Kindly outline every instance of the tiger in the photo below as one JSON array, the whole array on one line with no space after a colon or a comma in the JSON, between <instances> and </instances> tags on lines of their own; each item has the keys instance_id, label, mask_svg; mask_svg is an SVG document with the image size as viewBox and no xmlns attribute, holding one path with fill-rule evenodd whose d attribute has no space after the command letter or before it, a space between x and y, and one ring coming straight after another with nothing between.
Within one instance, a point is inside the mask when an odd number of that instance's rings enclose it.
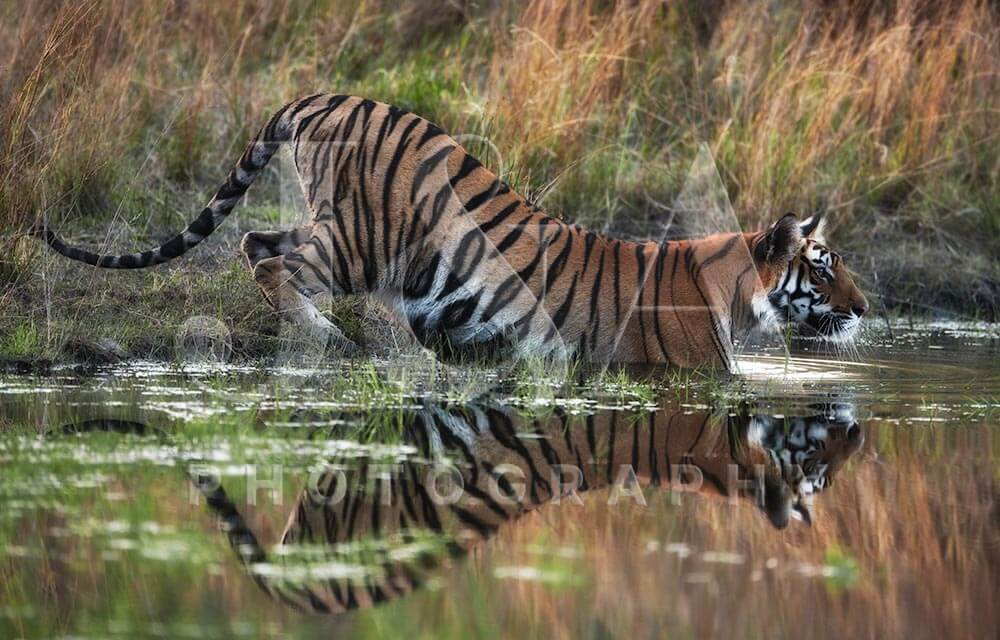
<instances>
[{"instance_id":1,"label":"tiger","mask_svg":"<svg viewBox=\"0 0 1000 640\"><path fill-rule=\"evenodd\" d=\"M306 612L333 614L372 606L414 591L448 558L461 558L525 514L538 509L577 504L586 499L642 503L653 486L756 505L773 528L784 529L793 517L812 525L807 501L832 485L832 479L865 440L851 405L827 403L810 407L800 416L789 418L744 409L729 413L693 412L673 402L661 402L655 412L601 410L586 416L573 416L558 410L547 416L525 416L509 408L486 403L452 406L429 402L423 406L387 416L391 424L402 421L401 447L413 447L402 463L392 467L353 451L318 466L292 509L281 537L280 557L270 556L210 467L190 469L188 475L222 523L229 542L256 583L272 597ZM370 550L361 563L369 567L353 575L295 580L284 573L281 557L294 556L297 549L326 549L318 556L319 566L356 566L358 549ZM341 438L343 416L336 427L315 430L311 438ZM453 487L440 486L450 476ZM377 412L364 420L378 422Z\"/></svg>"},{"instance_id":2,"label":"tiger","mask_svg":"<svg viewBox=\"0 0 1000 640\"><path fill-rule=\"evenodd\" d=\"M240 245L247 265L267 304L306 335L318 337L331 354L358 355L363 351L315 305L315 295L368 294L388 303L421 343L455 353L474 351L514 357L576 358L582 361L640 363L732 369L736 344L753 330L780 331L788 327L825 340L851 340L869 306L840 257L823 243L822 212L802 221L789 212L764 231L717 234L695 239L635 242L605 236L549 215L516 192L434 123L400 108L357 96L317 94L291 101L275 113L251 141L210 202L185 229L154 249L123 255L103 255L66 244L41 218L31 230L66 258L107 269L142 269L174 260L202 242L225 220L282 144L289 143L300 186L311 217L309 223L289 231L248 232Z\"/></svg>"}]
</instances>

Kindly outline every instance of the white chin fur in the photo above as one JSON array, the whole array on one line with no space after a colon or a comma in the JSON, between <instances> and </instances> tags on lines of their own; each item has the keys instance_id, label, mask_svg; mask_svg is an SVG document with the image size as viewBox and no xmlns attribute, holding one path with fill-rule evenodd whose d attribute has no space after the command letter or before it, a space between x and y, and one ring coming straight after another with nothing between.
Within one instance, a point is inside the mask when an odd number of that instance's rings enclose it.
<instances>
[{"instance_id":1,"label":"white chin fur","mask_svg":"<svg viewBox=\"0 0 1000 640\"><path fill-rule=\"evenodd\" d=\"M766 295L761 295L752 297L751 306L759 329L766 332L779 332L782 328L782 323Z\"/></svg>"},{"instance_id":2,"label":"white chin fur","mask_svg":"<svg viewBox=\"0 0 1000 640\"><path fill-rule=\"evenodd\" d=\"M824 340L835 343L843 343L852 341L857 333L861 323L861 317L854 316L849 321L845 322L837 332L821 336Z\"/></svg>"}]
</instances>

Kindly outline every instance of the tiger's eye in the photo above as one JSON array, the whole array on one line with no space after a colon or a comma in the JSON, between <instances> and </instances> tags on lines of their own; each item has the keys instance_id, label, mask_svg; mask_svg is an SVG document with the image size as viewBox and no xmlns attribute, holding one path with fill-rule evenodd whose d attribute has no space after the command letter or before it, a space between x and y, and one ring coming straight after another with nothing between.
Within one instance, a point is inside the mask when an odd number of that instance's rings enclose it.
<instances>
[{"instance_id":1,"label":"tiger's eye","mask_svg":"<svg viewBox=\"0 0 1000 640\"><path fill-rule=\"evenodd\" d=\"M821 284L831 282L833 279L833 275L826 267L814 266L810 271L810 280L815 284Z\"/></svg>"}]
</instances>

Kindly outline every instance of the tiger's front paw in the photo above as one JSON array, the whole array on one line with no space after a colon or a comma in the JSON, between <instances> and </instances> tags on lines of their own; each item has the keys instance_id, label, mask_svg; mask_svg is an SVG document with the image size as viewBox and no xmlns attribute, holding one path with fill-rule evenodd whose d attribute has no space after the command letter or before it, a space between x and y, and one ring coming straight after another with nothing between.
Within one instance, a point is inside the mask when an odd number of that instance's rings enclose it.
<instances>
[{"instance_id":1,"label":"tiger's front paw","mask_svg":"<svg viewBox=\"0 0 1000 640\"><path fill-rule=\"evenodd\" d=\"M327 346L339 355L347 357L357 357L364 354L364 350L356 343L345 336L339 330L336 332L340 335L335 336L331 334Z\"/></svg>"},{"instance_id":2,"label":"tiger's front paw","mask_svg":"<svg viewBox=\"0 0 1000 640\"><path fill-rule=\"evenodd\" d=\"M318 332L322 334L325 342L326 352L329 355L337 355L347 357L355 357L363 355L364 351L359 345L345 335L337 325L327 319L325 316L319 315L316 324L313 325Z\"/></svg>"}]
</instances>

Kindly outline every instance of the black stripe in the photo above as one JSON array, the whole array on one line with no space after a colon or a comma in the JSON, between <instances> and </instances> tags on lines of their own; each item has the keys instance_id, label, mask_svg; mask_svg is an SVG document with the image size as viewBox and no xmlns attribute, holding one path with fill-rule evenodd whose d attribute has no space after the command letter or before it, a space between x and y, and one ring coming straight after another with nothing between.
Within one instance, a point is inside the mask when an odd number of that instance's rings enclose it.
<instances>
[{"instance_id":1,"label":"black stripe","mask_svg":"<svg viewBox=\"0 0 1000 640\"><path fill-rule=\"evenodd\" d=\"M727 368L730 366L729 360L725 353L726 350L718 334L715 318L708 300L703 291L694 273L693 248L689 246L685 254L685 265L691 278L696 290L701 298L709 316L709 322L713 346L718 356L719 361Z\"/></svg>"},{"instance_id":2,"label":"black stripe","mask_svg":"<svg viewBox=\"0 0 1000 640\"><path fill-rule=\"evenodd\" d=\"M523 279L516 273L507 277L495 291L491 300L482 313L480 317L480 322L487 323L499 311L511 303L516 297L523 285Z\"/></svg>"},{"instance_id":3,"label":"black stripe","mask_svg":"<svg viewBox=\"0 0 1000 640\"><path fill-rule=\"evenodd\" d=\"M464 204L464 213L471 213L476 210L497 194L500 184L498 180L494 180L488 188L473 197Z\"/></svg>"},{"instance_id":4,"label":"black stripe","mask_svg":"<svg viewBox=\"0 0 1000 640\"><path fill-rule=\"evenodd\" d=\"M424 231L425 234L430 234L436 227L444 213L449 199L452 194L450 183L446 183L438 191L434 198L430 219Z\"/></svg>"},{"instance_id":5,"label":"black stripe","mask_svg":"<svg viewBox=\"0 0 1000 640\"><path fill-rule=\"evenodd\" d=\"M445 146L423 161L414 175L410 195L411 203L415 200L418 192L423 183L429 174L439 165L442 160L446 159L455 148L452 146Z\"/></svg>"},{"instance_id":6,"label":"black stripe","mask_svg":"<svg viewBox=\"0 0 1000 640\"><path fill-rule=\"evenodd\" d=\"M415 299L426 297L429 293L433 284L441 256L440 252L436 252L427 267L419 271L415 269L408 271L407 276L404 282L403 292L405 297Z\"/></svg>"},{"instance_id":7,"label":"black stripe","mask_svg":"<svg viewBox=\"0 0 1000 640\"><path fill-rule=\"evenodd\" d=\"M421 217L429 196L425 195L416 205L413 209L413 212L405 244L406 248L413 246L417 236L418 230L421 225Z\"/></svg>"},{"instance_id":8,"label":"black stripe","mask_svg":"<svg viewBox=\"0 0 1000 640\"><path fill-rule=\"evenodd\" d=\"M330 204L331 214L331 218L337 223L337 228L340 233L343 245L347 248L347 258L353 260L356 254L359 259L361 257L360 248L355 248L356 243L351 241L344 219L344 212L334 203ZM356 206L357 200L356 193L352 191L352 204ZM343 170L344 177L338 177L338 181L342 179L346 182L346 164ZM356 225L358 220L358 213L356 209L354 219ZM343 199L347 199L346 193Z\"/></svg>"},{"instance_id":9,"label":"black stripe","mask_svg":"<svg viewBox=\"0 0 1000 640\"><path fill-rule=\"evenodd\" d=\"M369 123L372 114L376 105L375 102L369 99L364 99L362 102L362 106L364 110L363 122L363 126L367 127Z\"/></svg>"},{"instance_id":10,"label":"black stripe","mask_svg":"<svg viewBox=\"0 0 1000 640\"><path fill-rule=\"evenodd\" d=\"M476 486L475 483L471 481L465 485L464 490L471 496L482 502L492 511L505 520L509 520L511 516L503 508L493 497L490 492L483 491Z\"/></svg>"},{"instance_id":11,"label":"black stripe","mask_svg":"<svg viewBox=\"0 0 1000 640\"><path fill-rule=\"evenodd\" d=\"M566 241L563 248L552 263L548 267L545 284L545 291L549 290L551 286L563 271L567 262L568 255L572 248L572 234L566 233ZM558 235L558 231L557 234L552 240L554 243ZM560 227L559 232L563 231Z\"/></svg>"},{"instance_id":12,"label":"black stripe","mask_svg":"<svg viewBox=\"0 0 1000 640\"><path fill-rule=\"evenodd\" d=\"M444 134L444 132L438 127L432 123L425 121L427 125L424 132L421 136L414 150L419 150L430 140L436 137Z\"/></svg>"},{"instance_id":13,"label":"black stripe","mask_svg":"<svg viewBox=\"0 0 1000 640\"><path fill-rule=\"evenodd\" d=\"M167 242L159 247L160 254L163 258L170 259L174 258L182 254L188 248L183 234L176 235Z\"/></svg>"},{"instance_id":14,"label":"black stripe","mask_svg":"<svg viewBox=\"0 0 1000 640\"><path fill-rule=\"evenodd\" d=\"M351 208L354 213L353 227L354 239L353 244L358 252L358 260L361 264L366 287L370 287L374 279L371 269L371 260L369 260L371 249L369 248L366 255L365 244L361 235L361 216L368 213L362 211L361 198L366 196L364 188L365 180L358 181L359 189L352 192L352 206Z\"/></svg>"},{"instance_id":15,"label":"black stripe","mask_svg":"<svg viewBox=\"0 0 1000 640\"><path fill-rule=\"evenodd\" d=\"M533 274L541 262L541 259L543 255L543 251L538 251L533 259L523 268L517 272L517 274L521 281L526 284Z\"/></svg>"},{"instance_id":16,"label":"black stripe","mask_svg":"<svg viewBox=\"0 0 1000 640\"><path fill-rule=\"evenodd\" d=\"M387 137L390 118L387 117L383 119L378 132L373 150L371 154L372 160L372 171L374 172L375 168L380 165L378 158L381 147Z\"/></svg>"},{"instance_id":17,"label":"black stripe","mask_svg":"<svg viewBox=\"0 0 1000 640\"><path fill-rule=\"evenodd\" d=\"M613 298L615 306L615 313L616 323L620 323L621 319L620 292L621 277L620 268L620 241L615 240L613 252Z\"/></svg>"},{"instance_id":18,"label":"black stripe","mask_svg":"<svg viewBox=\"0 0 1000 640\"><path fill-rule=\"evenodd\" d=\"M196 219L189 224L186 231L200 236L204 238L211 234L215 227L214 218L214 214L211 208L205 207Z\"/></svg>"},{"instance_id":19,"label":"black stripe","mask_svg":"<svg viewBox=\"0 0 1000 640\"><path fill-rule=\"evenodd\" d=\"M665 361L670 362L670 357L662 332L662 323L660 301L660 294L663 281L664 259L667 249L667 245L660 245L656 258L655 269L654 311L653 316L653 320L658 344Z\"/></svg>"},{"instance_id":20,"label":"black stripe","mask_svg":"<svg viewBox=\"0 0 1000 640\"><path fill-rule=\"evenodd\" d=\"M245 193L249 185L241 183L237 178L235 172L231 172L227 177L225 181L215 195L216 200L227 200L240 197ZM234 203L231 205L225 205L225 209L230 209L236 204Z\"/></svg>"},{"instance_id":21,"label":"black stripe","mask_svg":"<svg viewBox=\"0 0 1000 640\"><path fill-rule=\"evenodd\" d=\"M583 261L583 274L586 274L589 267L589 262L593 247L596 240L596 235L588 231L584 231L584 243L585 247Z\"/></svg>"},{"instance_id":22,"label":"black stripe","mask_svg":"<svg viewBox=\"0 0 1000 640\"><path fill-rule=\"evenodd\" d=\"M289 114L288 118L291 120L295 118L299 113L310 105L318 98L324 95L323 93L317 93L302 99L295 108ZM283 108L286 109L293 103L289 103ZM281 111L275 116L280 118Z\"/></svg>"},{"instance_id":23,"label":"black stripe","mask_svg":"<svg viewBox=\"0 0 1000 640\"><path fill-rule=\"evenodd\" d=\"M504 253L518 240L523 233L527 225L526 224L531 217L530 214L514 225L512 230L502 239L499 245L497 245L497 251Z\"/></svg>"},{"instance_id":24,"label":"black stripe","mask_svg":"<svg viewBox=\"0 0 1000 640\"><path fill-rule=\"evenodd\" d=\"M542 298L537 298L528 311L514 322L514 326L518 328L517 339L522 340L526 339L531 327L531 319L536 314L541 302Z\"/></svg>"},{"instance_id":25,"label":"black stripe","mask_svg":"<svg viewBox=\"0 0 1000 640\"><path fill-rule=\"evenodd\" d=\"M604 265L605 259L606 243L602 242L602 246L598 260L598 267L591 293L590 308L589 314L590 346L591 352L596 349L600 326L600 319L597 315L600 290L602 285Z\"/></svg>"},{"instance_id":26,"label":"black stripe","mask_svg":"<svg viewBox=\"0 0 1000 640\"><path fill-rule=\"evenodd\" d=\"M331 247L337 255L339 265L341 266L341 274L339 278L334 269L333 261L329 255L320 238L315 236L309 240L309 244L312 244L315 248L319 258L330 272L332 277L336 280L341 290L337 292L330 291L330 293L346 293L351 290L351 286L349 282L349 274L347 265L331 230L327 234L331 243Z\"/></svg>"},{"instance_id":27,"label":"black stripe","mask_svg":"<svg viewBox=\"0 0 1000 640\"><path fill-rule=\"evenodd\" d=\"M332 290L331 282L321 270L317 266L300 254L293 252L283 256L284 263L300 264L310 269L315 276L323 285L328 292ZM296 279L304 284L306 283L301 273L301 269L297 269L292 275L292 279Z\"/></svg>"},{"instance_id":28,"label":"black stripe","mask_svg":"<svg viewBox=\"0 0 1000 640\"><path fill-rule=\"evenodd\" d=\"M485 252L485 240L477 227L464 236L457 249L453 259L450 272L442 291L438 296L438 300L442 299L461 286L471 277ZM477 242L473 258L466 263L466 258L473 241Z\"/></svg>"},{"instance_id":29,"label":"black stripe","mask_svg":"<svg viewBox=\"0 0 1000 640\"><path fill-rule=\"evenodd\" d=\"M327 153L327 158L329 162L329 154L332 150L331 140L337 140L341 129L345 122L344 118L339 119L333 131L328 135L316 140L316 132L320 131L326 122L335 112L337 108L328 108L307 117L312 127L310 134L310 140L316 143L313 153L313 166L315 166L319 153L325 149ZM314 176L311 184L309 200L314 200L315 192L321 181ZM296 136L294 155L297 169L298 167L298 153L301 139L299 135ZM339 145L337 164L341 154L345 145ZM358 108L357 105L351 113L352 119ZM319 119L312 123L312 119L319 115ZM322 178L323 173L318 177ZM306 122L305 118L302 123Z\"/></svg>"},{"instance_id":30,"label":"black stripe","mask_svg":"<svg viewBox=\"0 0 1000 640\"><path fill-rule=\"evenodd\" d=\"M481 224L480 228L484 234L491 230L510 216L521 204L519 201L515 200L504 208L491 219Z\"/></svg>"},{"instance_id":31,"label":"black stripe","mask_svg":"<svg viewBox=\"0 0 1000 640\"><path fill-rule=\"evenodd\" d=\"M453 504L450 508L462 523L472 527L484 538L490 537L496 531L497 527L484 522L470 512L461 507Z\"/></svg>"},{"instance_id":32,"label":"black stripe","mask_svg":"<svg viewBox=\"0 0 1000 640\"><path fill-rule=\"evenodd\" d=\"M328 142L317 143L313 151L312 161L313 173L309 181L308 202L314 202L319 188L324 182L324 178L329 167L334 144ZM347 168L346 163L339 172L334 185L334 200L339 201L341 192L347 188L347 181L340 178ZM320 154L325 151L321 165L318 160ZM322 126L322 120L317 126ZM336 130L333 135L336 136Z\"/></svg>"},{"instance_id":33,"label":"black stripe","mask_svg":"<svg viewBox=\"0 0 1000 640\"><path fill-rule=\"evenodd\" d=\"M496 413L500 420L489 422L489 430L496 440L502 445L518 454L529 467L531 498L537 505L540 501L535 484L542 484L551 495L551 488L546 480L542 478L536 466L534 459L515 433L508 417L502 414Z\"/></svg>"},{"instance_id":34,"label":"black stripe","mask_svg":"<svg viewBox=\"0 0 1000 640\"><path fill-rule=\"evenodd\" d=\"M553 323L556 329L560 329L565 321L567 317L573 301L579 273L573 275L573 280L566 298L553 317Z\"/></svg>"},{"instance_id":35,"label":"black stripe","mask_svg":"<svg viewBox=\"0 0 1000 640\"><path fill-rule=\"evenodd\" d=\"M328 102L326 107L318 110L301 119L293 136L296 140L296 152L297 150L298 140L303 132L310 124L314 120L322 115L328 115L334 111L344 100L335 101L336 96Z\"/></svg>"},{"instance_id":36,"label":"black stripe","mask_svg":"<svg viewBox=\"0 0 1000 640\"><path fill-rule=\"evenodd\" d=\"M470 319L478 306L482 292L481 290L473 296L456 301L449 304L444 308L441 314L441 322L445 329L452 329L466 324Z\"/></svg>"},{"instance_id":37,"label":"black stripe","mask_svg":"<svg viewBox=\"0 0 1000 640\"><path fill-rule=\"evenodd\" d=\"M255 144L264 137L264 142L272 142L275 138L275 130L279 122L283 121L287 112L293 103L287 103L277 111L260 129L252 144ZM316 98L323 94L317 94L306 98L306 105L301 105L303 108L312 102ZM291 116L286 120L290 123L294 115L298 113L299 108L296 108Z\"/></svg>"},{"instance_id":38,"label":"black stripe","mask_svg":"<svg viewBox=\"0 0 1000 640\"><path fill-rule=\"evenodd\" d=\"M456 449L460 451L465 459L470 476L467 480L463 478L469 484L474 486L478 482L479 472L478 458L472 452L461 437L457 436L447 425L435 417L434 422L437 431L440 435L443 443L450 449ZM475 431L464 417L458 416L473 431ZM507 514L501 510L502 516ZM454 415L450 411L449 415Z\"/></svg>"},{"instance_id":39,"label":"black stripe","mask_svg":"<svg viewBox=\"0 0 1000 640\"><path fill-rule=\"evenodd\" d=\"M639 334L643 349L644 358L648 363L649 359L644 318L644 309L643 298L645 291L646 273L644 246L640 244L635 246L635 257L637 265L637 282L638 290L635 301L632 303L637 306L639 325Z\"/></svg>"},{"instance_id":40,"label":"black stripe","mask_svg":"<svg viewBox=\"0 0 1000 640\"><path fill-rule=\"evenodd\" d=\"M675 295L675 288L674 283L676 282L677 270L681 253L680 247L672 243L667 243L668 247L673 249L674 258L672 264L671 272L669 280L670 284L670 296L671 306L678 321L678 324L684 334L686 344L692 345L695 344L695 340L688 331L686 324L680 314L680 306Z\"/></svg>"},{"instance_id":41,"label":"black stripe","mask_svg":"<svg viewBox=\"0 0 1000 640\"><path fill-rule=\"evenodd\" d=\"M478 160L469 154L467 152L458 171L450 180L451 184L454 187L464 178L469 175L472 171L481 166Z\"/></svg>"},{"instance_id":42,"label":"black stripe","mask_svg":"<svg viewBox=\"0 0 1000 640\"><path fill-rule=\"evenodd\" d=\"M375 233L376 215L369 200L367 188L369 182L365 180L358 180L358 189L360 196L361 207L365 222L367 259L363 260L363 269L365 276L366 289L370 291L374 288L377 277L377 263L375 257ZM355 231L356 235L360 235L360 228Z\"/></svg>"},{"instance_id":43,"label":"black stripe","mask_svg":"<svg viewBox=\"0 0 1000 640\"><path fill-rule=\"evenodd\" d=\"M726 256L736 242L740 239L740 235L735 235L728 240L727 240L721 248L700 262L699 267L699 271L704 269L712 264Z\"/></svg>"}]
</instances>

